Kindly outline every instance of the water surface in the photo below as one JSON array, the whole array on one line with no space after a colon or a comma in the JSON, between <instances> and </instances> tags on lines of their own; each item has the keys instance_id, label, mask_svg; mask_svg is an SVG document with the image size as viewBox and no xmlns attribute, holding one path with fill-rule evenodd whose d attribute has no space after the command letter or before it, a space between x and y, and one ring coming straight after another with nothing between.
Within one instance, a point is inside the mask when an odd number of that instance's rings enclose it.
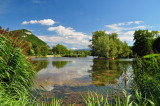
<instances>
[{"instance_id":1,"label":"water surface","mask_svg":"<svg viewBox=\"0 0 160 106\"><path fill-rule=\"evenodd\" d=\"M127 82L132 74L132 59L128 59L108 60L102 59L100 60L90 56L83 58L58 57L57 57L35 58L32 60L36 62L36 66L35 66L38 72L37 75L36 79L37 81L36 88L38 88L42 89L42 93L48 97L46 98L53 98L54 96L58 97L62 97L65 100L70 103L72 103L76 101L81 105L81 101L77 101L80 100L82 94L87 94L88 90L97 91L100 93L104 94L104 91L109 90L109 94L110 93L117 90L125 88L125 89L129 89L129 84L128 86Z\"/></svg>"}]
</instances>

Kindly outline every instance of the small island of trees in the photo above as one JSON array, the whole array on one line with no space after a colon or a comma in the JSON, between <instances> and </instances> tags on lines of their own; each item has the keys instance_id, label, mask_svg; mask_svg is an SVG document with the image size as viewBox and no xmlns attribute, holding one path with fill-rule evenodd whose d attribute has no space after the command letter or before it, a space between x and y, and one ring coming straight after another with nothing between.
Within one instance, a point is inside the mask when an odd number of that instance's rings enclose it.
<instances>
[{"instance_id":1,"label":"small island of trees","mask_svg":"<svg viewBox=\"0 0 160 106\"><path fill-rule=\"evenodd\" d=\"M118 38L118 34L116 33L106 34L105 31L95 31L97 32L93 32L92 38L91 42L92 44L88 46L93 50L91 51L93 56L98 56L99 58L103 57L107 58L111 58L113 59L117 57L129 57L129 56L132 52L130 48L126 42L119 41L121 40Z\"/></svg>"}]
</instances>

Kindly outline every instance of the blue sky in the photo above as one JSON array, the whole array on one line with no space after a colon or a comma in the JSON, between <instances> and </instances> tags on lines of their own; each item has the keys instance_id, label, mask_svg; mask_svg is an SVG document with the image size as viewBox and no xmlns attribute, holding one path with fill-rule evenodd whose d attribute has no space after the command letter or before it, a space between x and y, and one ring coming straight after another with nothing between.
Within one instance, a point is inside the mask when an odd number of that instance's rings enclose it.
<instances>
[{"instance_id":1,"label":"blue sky","mask_svg":"<svg viewBox=\"0 0 160 106\"><path fill-rule=\"evenodd\" d=\"M88 48L89 42L92 36L92 32L99 30L105 30L107 34L114 32L118 33L119 37L122 41L127 41L128 45L133 45L133 35L135 30L141 29L156 30L160 30L160 0L0 0L0 25L4 29L8 27L12 30L23 29L27 29L31 31L35 35L44 41L51 46L55 45L59 43L65 45L69 49L74 49L78 48L79 49Z\"/></svg>"}]
</instances>

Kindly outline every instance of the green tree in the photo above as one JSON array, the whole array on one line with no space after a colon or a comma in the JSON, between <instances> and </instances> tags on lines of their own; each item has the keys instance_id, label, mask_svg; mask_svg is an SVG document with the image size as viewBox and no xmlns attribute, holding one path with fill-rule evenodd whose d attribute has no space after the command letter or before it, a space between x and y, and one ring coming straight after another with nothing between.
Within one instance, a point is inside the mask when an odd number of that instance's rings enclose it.
<instances>
[{"instance_id":1,"label":"green tree","mask_svg":"<svg viewBox=\"0 0 160 106\"><path fill-rule=\"evenodd\" d=\"M35 54L36 56L40 56L40 48L39 47L35 47Z\"/></svg>"},{"instance_id":2,"label":"green tree","mask_svg":"<svg viewBox=\"0 0 160 106\"><path fill-rule=\"evenodd\" d=\"M153 45L153 49L155 53L160 53L160 37L159 37L155 39Z\"/></svg>"},{"instance_id":3,"label":"green tree","mask_svg":"<svg viewBox=\"0 0 160 106\"><path fill-rule=\"evenodd\" d=\"M110 45L108 46L110 47L109 52L109 58L110 56L113 60L116 56L117 58L117 47L116 43L112 37L109 42Z\"/></svg>"},{"instance_id":4,"label":"green tree","mask_svg":"<svg viewBox=\"0 0 160 106\"><path fill-rule=\"evenodd\" d=\"M97 40L95 40L94 45L94 54L99 57L104 57L108 58L109 56L110 45L109 42L110 44L109 40L109 36L100 36L100 38L99 36Z\"/></svg>"},{"instance_id":5,"label":"green tree","mask_svg":"<svg viewBox=\"0 0 160 106\"><path fill-rule=\"evenodd\" d=\"M129 55L131 51L126 42L125 41L123 45L123 43L118 37L118 35L116 33L106 34L105 31L95 31L97 32L93 32L91 43L92 41L92 44L88 46L93 49L92 50L92 52L91 50L93 56L103 57L107 58L111 58L113 59L117 57L123 57ZM123 53L126 52L128 53Z\"/></svg>"},{"instance_id":6,"label":"green tree","mask_svg":"<svg viewBox=\"0 0 160 106\"><path fill-rule=\"evenodd\" d=\"M129 56L132 52L132 51L126 42L127 41L124 41L123 46L123 51L120 55L121 57L125 57Z\"/></svg>"},{"instance_id":7,"label":"green tree","mask_svg":"<svg viewBox=\"0 0 160 106\"><path fill-rule=\"evenodd\" d=\"M156 37L160 37L159 32L160 31L152 31L151 33Z\"/></svg>"},{"instance_id":8,"label":"green tree","mask_svg":"<svg viewBox=\"0 0 160 106\"><path fill-rule=\"evenodd\" d=\"M96 42L98 38L102 36L106 36L106 35L105 31L95 31L97 32L93 32L92 35L92 40L89 41L93 44L89 45L90 48L92 48L91 53L91 55L96 56L96 50L95 45L97 44L94 44L98 42Z\"/></svg>"},{"instance_id":9,"label":"green tree","mask_svg":"<svg viewBox=\"0 0 160 106\"><path fill-rule=\"evenodd\" d=\"M40 49L40 55L42 56L46 56L48 54L49 48L47 44L46 46L42 46Z\"/></svg>"},{"instance_id":10,"label":"green tree","mask_svg":"<svg viewBox=\"0 0 160 106\"><path fill-rule=\"evenodd\" d=\"M141 57L142 56L147 55L145 54L150 54L152 51L152 45L154 38L154 37L153 33L148 31L149 30L137 30L139 31L135 31L134 36L134 40L135 42L133 48L134 54L136 54Z\"/></svg>"},{"instance_id":11,"label":"green tree","mask_svg":"<svg viewBox=\"0 0 160 106\"><path fill-rule=\"evenodd\" d=\"M68 50L65 46L58 44L55 46L54 45L52 49L53 53L59 54L62 54L63 55L68 53Z\"/></svg>"}]
</instances>

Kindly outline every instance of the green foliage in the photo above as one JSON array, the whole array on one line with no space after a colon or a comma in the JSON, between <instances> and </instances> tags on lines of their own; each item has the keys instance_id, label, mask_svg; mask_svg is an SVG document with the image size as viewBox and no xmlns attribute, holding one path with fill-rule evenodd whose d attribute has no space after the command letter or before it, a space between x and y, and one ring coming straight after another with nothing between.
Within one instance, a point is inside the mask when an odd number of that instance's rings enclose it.
<instances>
[{"instance_id":1,"label":"green foliage","mask_svg":"<svg viewBox=\"0 0 160 106\"><path fill-rule=\"evenodd\" d=\"M0 36L0 75L0 104L6 106L11 106L11 105L15 106L19 106L26 105L28 102L29 104L29 98L31 89L33 82L34 74L34 70L32 65L26 58L22 53L22 49L15 47L13 47L10 43L11 40L7 39L5 36L1 35Z\"/></svg>"},{"instance_id":2,"label":"green foliage","mask_svg":"<svg viewBox=\"0 0 160 106\"><path fill-rule=\"evenodd\" d=\"M32 45L42 47L40 46L45 45L47 44L43 41L39 39L39 38L32 34L32 32L28 30L24 29L22 29L18 30L10 31L13 33L17 33L17 35L21 38L19 39L25 40L32 43Z\"/></svg>"},{"instance_id":3,"label":"green foliage","mask_svg":"<svg viewBox=\"0 0 160 106\"><path fill-rule=\"evenodd\" d=\"M139 90L142 94L142 97L146 97L147 99L151 100L157 105L159 104L160 98L160 66L159 68L160 64L160 60L155 58L154 56L150 55L151 56L147 56L147 58L139 59L136 60L134 64L134 85L135 85L134 87Z\"/></svg>"},{"instance_id":4,"label":"green foliage","mask_svg":"<svg viewBox=\"0 0 160 106\"><path fill-rule=\"evenodd\" d=\"M55 67L59 69L65 67L63 66L67 65L68 61L53 61L52 63L53 67Z\"/></svg>"},{"instance_id":5,"label":"green foliage","mask_svg":"<svg viewBox=\"0 0 160 106\"><path fill-rule=\"evenodd\" d=\"M68 50L65 46L58 44L55 46L53 46L52 51L54 55L58 55L56 54L61 55L64 57L85 57L91 54L90 51L86 51L80 50L76 51Z\"/></svg>"},{"instance_id":6,"label":"green foliage","mask_svg":"<svg viewBox=\"0 0 160 106\"><path fill-rule=\"evenodd\" d=\"M134 42L133 50L134 54L136 54L141 57L148 54L152 53L152 45L154 40L154 36L155 34L153 33L156 33L152 31L152 32L147 31L149 30L137 30L139 31L135 31L134 36L135 44Z\"/></svg>"},{"instance_id":7,"label":"green foliage","mask_svg":"<svg viewBox=\"0 0 160 106\"><path fill-rule=\"evenodd\" d=\"M95 31L97 32L93 32L91 43L92 41L92 44L88 46L93 49L92 50L92 52L91 50L93 56L103 57L108 58L113 58L113 59L117 57L126 57L130 55L131 53L131 51L126 42L122 43L124 42L122 42L118 39L118 35L115 33L110 34L106 34L105 31Z\"/></svg>"},{"instance_id":8,"label":"green foliage","mask_svg":"<svg viewBox=\"0 0 160 106\"><path fill-rule=\"evenodd\" d=\"M67 54L68 50L65 46L58 44L52 48L53 53L55 54L59 54L63 55Z\"/></svg>"},{"instance_id":9,"label":"green foliage","mask_svg":"<svg viewBox=\"0 0 160 106\"><path fill-rule=\"evenodd\" d=\"M41 70L46 68L48 66L49 62L50 61L44 60L40 60L38 61L32 61L33 64L35 69L37 72Z\"/></svg>"},{"instance_id":10,"label":"green foliage","mask_svg":"<svg viewBox=\"0 0 160 106\"><path fill-rule=\"evenodd\" d=\"M122 51L124 52L118 53L121 55L118 57L128 57L132 52L132 51L126 42L123 43ZM118 49L118 51L119 51L119 50Z\"/></svg>"},{"instance_id":11,"label":"green foliage","mask_svg":"<svg viewBox=\"0 0 160 106\"><path fill-rule=\"evenodd\" d=\"M155 53L160 53L160 37L159 37L155 39L153 45L153 49Z\"/></svg>"},{"instance_id":12,"label":"green foliage","mask_svg":"<svg viewBox=\"0 0 160 106\"><path fill-rule=\"evenodd\" d=\"M92 50L96 52L94 54L99 57L109 57L110 44L109 40L109 36L100 36L102 37L98 37L97 40L94 41L94 50Z\"/></svg>"},{"instance_id":13,"label":"green foliage","mask_svg":"<svg viewBox=\"0 0 160 106\"><path fill-rule=\"evenodd\" d=\"M90 55L92 53L90 51L86 51L80 50L76 51L68 50L68 53L62 57L86 57Z\"/></svg>"},{"instance_id":14,"label":"green foliage","mask_svg":"<svg viewBox=\"0 0 160 106\"><path fill-rule=\"evenodd\" d=\"M116 95L112 96L114 97L108 97L108 92L106 92L106 95L99 94L98 92L93 92L89 91L88 94L88 96L86 97L82 96L87 106L155 106L154 102L148 99L142 97L141 93L139 93L136 89L135 93L136 97L134 99L133 97L134 95L129 94L126 92L127 91L123 89L122 94L124 96Z\"/></svg>"},{"instance_id":15,"label":"green foliage","mask_svg":"<svg viewBox=\"0 0 160 106\"><path fill-rule=\"evenodd\" d=\"M29 42L29 46L30 48L28 52L26 53L29 55L44 56L46 56L48 54L49 46L43 41L39 39L39 38L32 34L33 33L25 29L22 29L18 30L11 31L12 33L16 33L18 37L22 40Z\"/></svg>"}]
</instances>

